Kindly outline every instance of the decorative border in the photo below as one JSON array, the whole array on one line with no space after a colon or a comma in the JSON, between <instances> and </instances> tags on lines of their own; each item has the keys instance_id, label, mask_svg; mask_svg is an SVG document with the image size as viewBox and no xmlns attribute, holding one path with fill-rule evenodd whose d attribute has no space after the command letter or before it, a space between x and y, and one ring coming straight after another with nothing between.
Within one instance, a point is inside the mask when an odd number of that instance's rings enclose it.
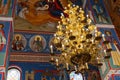
<instances>
[{"instance_id":1,"label":"decorative border","mask_svg":"<svg viewBox=\"0 0 120 80\"><path fill-rule=\"evenodd\" d=\"M102 28L115 28L114 25L108 24L96 24L97 27Z\"/></svg>"},{"instance_id":2,"label":"decorative border","mask_svg":"<svg viewBox=\"0 0 120 80\"><path fill-rule=\"evenodd\" d=\"M31 53L25 54L27 53L20 53L22 54L18 53L13 53L15 54L10 55L10 61L19 62L49 62L51 57L50 54L35 54ZM60 55L55 55L56 59L57 57L58 56Z\"/></svg>"},{"instance_id":3,"label":"decorative border","mask_svg":"<svg viewBox=\"0 0 120 80\"><path fill-rule=\"evenodd\" d=\"M43 31L39 31L27 30L16 30L13 32L18 33L22 33L22 32L27 33L31 33L34 34L32 33L37 34L54 34L55 32Z\"/></svg>"}]
</instances>

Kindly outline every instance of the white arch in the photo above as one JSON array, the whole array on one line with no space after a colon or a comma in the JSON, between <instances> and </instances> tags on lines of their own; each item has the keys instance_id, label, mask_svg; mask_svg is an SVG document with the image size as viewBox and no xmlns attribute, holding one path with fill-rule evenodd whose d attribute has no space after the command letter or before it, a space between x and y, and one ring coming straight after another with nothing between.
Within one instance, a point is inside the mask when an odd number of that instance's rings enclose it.
<instances>
[{"instance_id":1,"label":"white arch","mask_svg":"<svg viewBox=\"0 0 120 80\"><path fill-rule=\"evenodd\" d=\"M20 80L21 76L21 74L20 70L14 67L13 67L9 69L7 75L7 80Z\"/></svg>"},{"instance_id":2,"label":"white arch","mask_svg":"<svg viewBox=\"0 0 120 80\"><path fill-rule=\"evenodd\" d=\"M76 74L75 71L72 71L70 74L70 80L83 80L83 77L81 73Z\"/></svg>"}]
</instances>

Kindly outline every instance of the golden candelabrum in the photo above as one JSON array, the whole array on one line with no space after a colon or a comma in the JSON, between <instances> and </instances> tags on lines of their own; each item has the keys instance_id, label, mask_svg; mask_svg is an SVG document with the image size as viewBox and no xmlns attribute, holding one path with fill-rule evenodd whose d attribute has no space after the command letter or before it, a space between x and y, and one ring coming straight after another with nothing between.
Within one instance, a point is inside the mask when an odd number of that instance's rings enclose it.
<instances>
[{"instance_id":1,"label":"golden candelabrum","mask_svg":"<svg viewBox=\"0 0 120 80\"><path fill-rule=\"evenodd\" d=\"M68 7L65 8L64 13L65 14L61 14L61 21L58 22L56 34L55 32L53 42L54 44L52 45L50 46L51 52L52 55L54 53L53 48L53 46L54 45L57 50L61 51L61 52L60 56L56 57L52 56L51 58L51 62L53 62L57 65L55 66L59 67L61 63L65 69L66 68L69 72L69 70L74 70L78 72L84 72L84 71L89 69L89 68L88 64L92 64L94 65L101 66L103 61L110 58L110 53L112 49L110 43L109 45L109 41L106 41L104 34L101 33L94 24L90 23L92 22L89 16L85 14L84 10L78 6L72 5L69 4Z\"/></svg>"}]
</instances>

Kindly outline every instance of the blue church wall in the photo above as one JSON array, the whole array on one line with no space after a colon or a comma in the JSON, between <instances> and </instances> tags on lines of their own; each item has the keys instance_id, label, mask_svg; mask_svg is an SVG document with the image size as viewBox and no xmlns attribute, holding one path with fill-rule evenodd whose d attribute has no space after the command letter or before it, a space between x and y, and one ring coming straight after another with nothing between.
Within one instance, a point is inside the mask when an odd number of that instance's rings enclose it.
<instances>
[{"instance_id":1,"label":"blue church wall","mask_svg":"<svg viewBox=\"0 0 120 80\"><path fill-rule=\"evenodd\" d=\"M1 78L0 79L3 80L4 80L5 76L6 76L7 68L9 64L8 65L9 61L8 63L9 58L10 48L11 42L10 41L12 38L11 34L12 36L13 34L13 27L12 29L13 26L12 21L5 21L1 20L0 23L0 72Z\"/></svg>"},{"instance_id":2,"label":"blue church wall","mask_svg":"<svg viewBox=\"0 0 120 80\"><path fill-rule=\"evenodd\" d=\"M51 80L53 77L57 80L59 80L60 76L60 71L57 71L55 66L54 66L49 63L39 63L33 62L35 63L29 62L10 62L10 64L8 65L12 66L16 66L20 68L21 68L22 72L22 80L27 80L25 79L26 75L26 72L30 73L33 72L34 74L34 80L42 80L42 77L46 76L45 77L48 79L46 80ZM65 72L64 75L66 74Z\"/></svg>"},{"instance_id":3,"label":"blue church wall","mask_svg":"<svg viewBox=\"0 0 120 80\"><path fill-rule=\"evenodd\" d=\"M89 7L92 12L92 14L94 18L95 23L98 24L112 24L111 20L107 11L104 4L103 0L88 0L89 4L88 2L89 5L85 5Z\"/></svg>"},{"instance_id":4,"label":"blue church wall","mask_svg":"<svg viewBox=\"0 0 120 80\"><path fill-rule=\"evenodd\" d=\"M120 75L118 73L117 75L113 75L113 79L116 80L120 80Z\"/></svg>"},{"instance_id":5,"label":"blue church wall","mask_svg":"<svg viewBox=\"0 0 120 80\"><path fill-rule=\"evenodd\" d=\"M7 57L4 56L8 55L9 51L8 49L5 49L10 46L10 39L13 37L10 38L11 35L10 34L14 35L12 33L12 22L8 21L0 21L0 25L1 25L4 27L0 29L0 42L1 42L0 46L1 44L0 49L0 65L4 66L5 64L6 66L6 62L4 61ZM11 30L11 34L10 32Z\"/></svg>"},{"instance_id":6,"label":"blue church wall","mask_svg":"<svg viewBox=\"0 0 120 80\"><path fill-rule=\"evenodd\" d=\"M118 37L114 28L99 28L100 31L104 34L105 34L105 38L109 41L110 41L110 42L112 45L113 46L113 43L116 42L119 50L120 48L120 42ZM112 46L113 50L115 50L115 47L113 47Z\"/></svg>"},{"instance_id":7,"label":"blue church wall","mask_svg":"<svg viewBox=\"0 0 120 80\"><path fill-rule=\"evenodd\" d=\"M2 80L2 75L0 73L0 80Z\"/></svg>"},{"instance_id":8,"label":"blue church wall","mask_svg":"<svg viewBox=\"0 0 120 80\"><path fill-rule=\"evenodd\" d=\"M37 62L39 63L35 62L12 62L12 60L9 64L9 66L16 66L20 68L21 68L22 72L21 70L22 74L22 80L26 80L25 77L27 77L26 72L31 73L33 72L34 76L34 80L41 80L41 78L45 76L47 79L47 80L51 80L53 78L57 79L55 80L69 80L69 75L65 70L61 72L60 70L57 70L55 66L51 64L46 62L47 63L41 63ZM95 66L93 66L89 64L89 70L90 68L89 72L86 72L85 75L86 80L94 80L92 79L97 80L101 80L100 75L100 74L97 67ZM65 74L64 79L62 78L62 73L64 76Z\"/></svg>"}]
</instances>

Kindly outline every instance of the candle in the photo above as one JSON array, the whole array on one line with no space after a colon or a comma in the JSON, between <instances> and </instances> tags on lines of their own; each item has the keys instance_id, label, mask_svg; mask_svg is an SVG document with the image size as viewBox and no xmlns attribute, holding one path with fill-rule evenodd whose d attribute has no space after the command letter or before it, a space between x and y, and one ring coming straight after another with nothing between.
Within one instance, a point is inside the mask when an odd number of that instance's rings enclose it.
<instances>
[{"instance_id":1,"label":"candle","mask_svg":"<svg viewBox=\"0 0 120 80\"><path fill-rule=\"evenodd\" d=\"M107 46L108 49L112 49L112 47L110 43L108 43Z\"/></svg>"},{"instance_id":2,"label":"candle","mask_svg":"<svg viewBox=\"0 0 120 80\"><path fill-rule=\"evenodd\" d=\"M50 50L52 54L53 52L53 47L54 46L50 45Z\"/></svg>"},{"instance_id":3,"label":"candle","mask_svg":"<svg viewBox=\"0 0 120 80\"><path fill-rule=\"evenodd\" d=\"M85 63L86 68L88 69L88 63Z\"/></svg>"},{"instance_id":4,"label":"candle","mask_svg":"<svg viewBox=\"0 0 120 80\"><path fill-rule=\"evenodd\" d=\"M64 56L65 57L68 55L65 53Z\"/></svg>"},{"instance_id":5,"label":"candle","mask_svg":"<svg viewBox=\"0 0 120 80\"><path fill-rule=\"evenodd\" d=\"M75 66L75 71L77 71L77 67L75 65L74 68Z\"/></svg>"},{"instance_id":6,"label":"candle","mask_svg":"<svg viewBox=\"0 0 120 80\"><path fill-rule=\"evenodd\" d=\"M56 37L56 34L54 34L54 37Z\"/></svg>"},{"instance_id":7,"label":"candle","mask_svg":"<svg viewBox=\"0 0 120 80\"><path fill-rule=\"evenodd\" d=\"M105 56L107 55L106 50L104 50Z\"/></svg>"},{"instance_id":8,"label":"candle","mask_svg":"<svg viewBox=\"0 0 120 80\"><path fill-rule=\"evenodd\" d=\"M62 48L64 51L65 47L62 43Z\"/></svg>"},{"instance_id":9,"label":"candle","mask_svg":"<svg viewBox=\"0 0 120 80\"><path fill-rule=\"evenodd\" d=\"M69 67L67 62L66 65L67 70L69 70Z\"/></svg>"},{"instance_id":10,"label":"candle","mask_svg":"<svg viewBox=\"0 0 120 80\"><path fill-rule=\"evenodd\" d=\"M90 16L86 15L87 18Z\"/></svg>"},{"instance_id":11,"label":"candle","mask_svg":"<svg viewBox=\"0 0 120 80\"><path fill-rule=\"evenodd\" d=\"M80 48L82 49L83 48L83 44L82 43Z\"/></svg>"},{"instance_id":12,"label":"candle","mask_svg":"<svg viewBox=\"0 0 120 80\"><path fill-rule=\"evenodd\" d=\"M56 63L58 63L58 59L56 59Z\"/></svg>"},{"instance_id":13,"label":"candle","mask_svg":"<svg viewBox=\"0 0 120 80\"><path fill-rule=\"evenodd\" d=\"M56 64L58 67L58 59L56 59Z\"/></svg>"},{"instance_id":14,"label":"candle","mask_svg":"<svg viewBox=\"0 0 120 80\"><path fill-rule=\"evenodd\" d=\"M105 35L103 34L102 33L102 37L105 42Z\"/></svg>"},{"instance_id":15,"label":"candle","mask_svg":"<svg viewBox=\"0 0 120 80\"><path fill-rule=\"evenodd\" d=\"M94 39L90 40L92 41L92 44L94 44Z\"/></svg>"}]
</instances>

